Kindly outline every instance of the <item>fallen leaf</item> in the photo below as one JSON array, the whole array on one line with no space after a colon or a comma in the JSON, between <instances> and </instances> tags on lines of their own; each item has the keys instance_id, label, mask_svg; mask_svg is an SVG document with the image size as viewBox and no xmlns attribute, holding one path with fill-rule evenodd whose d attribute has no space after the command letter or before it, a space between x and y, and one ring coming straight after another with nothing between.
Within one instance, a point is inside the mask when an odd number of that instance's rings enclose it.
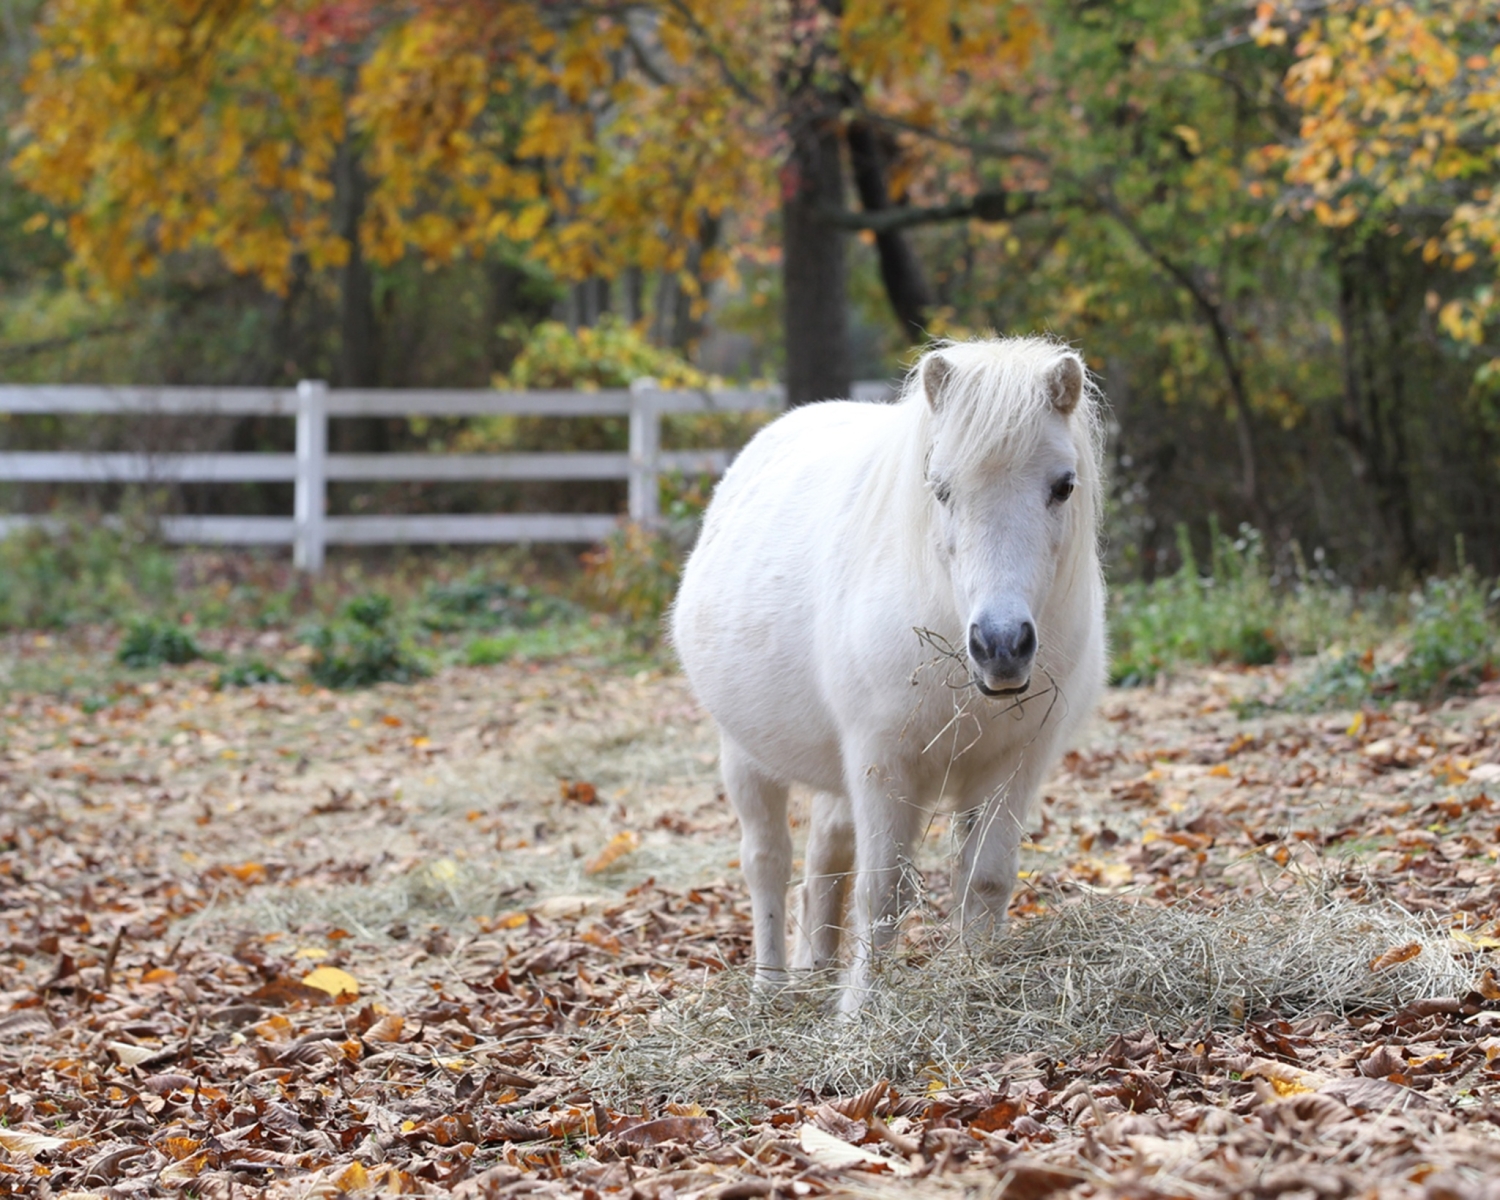
<instances>
[{"instance_id":1,"label":"fallen leaf","mask_svg":"<svg viewBox=\"0 0 1500 1200\"><path fill-rule=\"evenodd\" d=\"M107 1042L107 1047L121 1064L128 1067L138 1065L155 1056L160 1051L160 1047L145 1046L115 1041Z\"/></svg>"},{"instance_id":2,"label":"fallen leaf","mask_svg":"<svg viewBox=\"0 0 1500 1200\"><path fill-rule=\"evenodd\" d=\"M1373 960L1370 965L1370 971L1375 974L1392 966L1410 961L1420 955L1422 951L1422 945L1416 942L1412 942L1388 950Z\"/></svg>"},{"instance_id":3,"label":"fallen leaf","mask_svg":"<svg viewBox=\"0 0 1500 1200\"><path fill-rule=\"evenodd\" d=\"M39 1154L56 1150L68 1144L66 1139L20 1130L0 1129L0 1146L10 1153L32 1158Z\"/></svg>"},{"instance_id":4,"label":"fallen leaf","mask_svg":"<svg viewBox=\"0 0 1500 1200\"><path fill-rule=\"evenodd\" d=\"M304 986L317 989L335 997L345 994L356 997L359 993L359 984L353 976L340 968L328 966L320 966L302 978L301 982Z\"/></svg>"},{"instance_id":5,"label":"fallen leaf","mask_svg":"<svg viewBox=\"0 0 1500 1200\"><path fill-rule=\"evenodd\" d=\"M591 782L563 779L559 781L560 795L563 800L587 806L599 804L599 798L596 787Z\"/></svg>"},{"instance_id":6,"label":"fallen leaf","mask_svg":"<svg viewBox=\"0 0 1500 1200\"><path fill-rule=\"evenodd\" d=\"M1245 1078L1259 1077L1268 1081L1278 1096L1285 1097L1314 1092L1330 1081L1327 1076L1269 1059L1257 1059L1242 1072Z\"/></svg>"},{"instance_id":7,"label":"fallen leaf","mask_svg":"<svg viewBox=\"0 0 1500 1200\"><path fill-rule=\"evenodd\" d=\"M1019 1102L1008 1099L1004 1099L987 1108L970 1121L970 1128L982 1132L994 1132L1008 1128L1025 1109Z\"/></svg>"},{"instance_id":8,"label":"fallen leaf","mask_svg":"<svg viewBox=\"0 0 1500 1200\"><path fill-rule=\"evenodd\" d=\"M599 854L589 861L584 867L585 873L591 875L603 872L634 851L639 847L641 840L639 833L632 830L625 830L614 835Z\"/></svg>"},{"instance_id":9,"label":"fallen leaf","mask_svg":"<svg viewBox=\"0 0 1500 1200\"><path fill-rule=\"evenodd\" d=\"M611 1136L629 1144L641 1146L653 1146L668 1142L678 1142L690 1145L717 1142L718 1135L715 1123L711 1117L674 1115L613 1126Z\"/></svg>"},{"instance_id":10,"label":"fallen leaf","mask_svg":"<svg viewBox=\"0 0 1500 1200\"><path fill-rule=\"evenodd\" d=\"M392 1043L399 1042L404 1028L404 1018L398 1014L387 1014L375 1022L363 1035L366 1041L381 1043Z\"/></svg>"},{"instance_id":11,"label":"fallen leaf","mask_svg":"<svg viewBox=\"0 0 1500 1200\"><path fill-rule=\"evenodd\" d=\"M854 1166L877 1167L884 1168L899 1176L910 1175L914 1168L906 1160L888 1158L860 1146L852 1145L810 1123L804 1123L798 1131L799 1146L807 1156L821 1165L837 1169Z\"/></svg>"}]
</instances>

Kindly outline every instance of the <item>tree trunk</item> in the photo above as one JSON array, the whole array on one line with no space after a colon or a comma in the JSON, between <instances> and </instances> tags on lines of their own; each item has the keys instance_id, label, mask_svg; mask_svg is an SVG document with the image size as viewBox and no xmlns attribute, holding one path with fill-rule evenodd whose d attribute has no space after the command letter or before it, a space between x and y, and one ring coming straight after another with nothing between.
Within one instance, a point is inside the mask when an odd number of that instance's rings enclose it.
<instances>
[{"instance_id":1,"label":"tree trunk","mask_svg":"<svg viewBox=\"0 0 1500 1200\"><path fill-rule=\"evenodd\" d=\"M340 345L337 385L346 388L376 387L380 375L373 295L373 281L368 262L363 258L359 232L368 186L355 149L346 141L340 149L335 166L339 233L349 245L349 256L340 271Z\"/></svg>"},{"instance_id":2,"label":"tree trunk","mask_svg":"<svg viewBox=\"0 0 1500 1200\"><path fill-rule=\"evenodd\" d=\"M722 223L721 218L704 215L697 244L690 249L686 269L697 283L696 293L691 292L678 281L672 293L672 330L670 343L679 353L688 354L703 334L704 324L701 301L707 286L703 271L704 258L716 245L720 235Z\"/></svg>"},{"instance_id":3,"label":"tree trunk","mask_svg":"<svg viewBox=\"0 0 1500 1200\"><path fill-rule=\"evenodd\" d=\"M881 275L888 299L909 340L918 343L925 337L927 315L934 302L925 274L903 231L891 230L877 233L875 239ZM888 208L891 202L888 185L884 149L876 132L867 123L855 122L849 126L846 137L850 152L853 177L863 210L868 213Z\"/></svg>"},{"instance_id":4,"label":"tree trunk","mask_svg":"<svg viewBox=\"0 0 1500 1200\"><path fill-rule=\"evenodd\" d=\"M848 396L851 383L851 360L846 308L847 276L843 233L821 217L819 210L843 208L843 176L838 132L832 119L805 118L794 125L791 158L784 170L782 243L787 406Z\"/></svg>"}]
</instances>

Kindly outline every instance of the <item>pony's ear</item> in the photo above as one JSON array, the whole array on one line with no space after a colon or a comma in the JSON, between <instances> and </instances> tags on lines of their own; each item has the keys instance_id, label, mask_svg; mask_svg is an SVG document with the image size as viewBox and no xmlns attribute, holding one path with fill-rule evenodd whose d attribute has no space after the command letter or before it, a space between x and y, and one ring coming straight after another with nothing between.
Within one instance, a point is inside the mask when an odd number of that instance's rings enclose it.
<instances>
[{"instance_id":1,"label":"pony's ear","mask_svg":"<svg viewBox=\"0 0 1500 1200\"><path fill-rule=\"evenodd\" d=\"M942 391L952 372L952 365L939 354L935 353L927 357L922 370L922 382L930 405L935 411L940 407Z\"/></svg>"},{"instance_id":2,"label":"pony's ear","mask_svg":"<svg viewBox=\"0 0 1500 1200\"><path fill-rule=\"evenodd\" d=\"M1072 412L1080 400L1083 386L1083 367L1076 355L1068 353L1049 371L1047 382L1051 404L1059 413L1066 416Z\"/></svg>"}]
</instances>

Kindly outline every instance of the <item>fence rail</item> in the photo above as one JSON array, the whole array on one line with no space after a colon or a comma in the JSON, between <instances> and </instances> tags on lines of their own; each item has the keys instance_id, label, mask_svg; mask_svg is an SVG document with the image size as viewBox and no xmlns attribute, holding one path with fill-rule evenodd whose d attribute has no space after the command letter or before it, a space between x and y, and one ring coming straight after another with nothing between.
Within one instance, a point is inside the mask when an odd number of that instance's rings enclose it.
<instances>
[{"instance_id":1,"label":"fence rail","mask_svg":"<svg viewBox=\"0 0 1500 1200\"><path fill-rule=\"evenodd\" d=\"M659 476L665 472L722 474L732 456L725 450L666 452L659 447L663 414L779 410L785 402L781 389L698 391L664 390L645 380L628 390L505 393L492 391L329 390L322 382L304 381L295 389L166 387L0 386L0 414L61 414L277 416L296 420L296 453L114 453L0 452L0 482L101 483L209 483L290 482L295 486L292 516L181 516L162 519L162 535L170 541L193 544L292 544L295 564L306 571L320 571L328 544L459 543L599 540L618 524L616 514L328 515L327 484L345 481L551 481L618 480L628 482L628 515L646 525L657 523ZM329 419L357 417L467 417L496 415L539 417L629 417L628 453L558 452L493 454L329 454ZM0 515L0 535L43 518ZM858 385L856 395L874 399L885 385Z\"/></svg>"}]
</instances>

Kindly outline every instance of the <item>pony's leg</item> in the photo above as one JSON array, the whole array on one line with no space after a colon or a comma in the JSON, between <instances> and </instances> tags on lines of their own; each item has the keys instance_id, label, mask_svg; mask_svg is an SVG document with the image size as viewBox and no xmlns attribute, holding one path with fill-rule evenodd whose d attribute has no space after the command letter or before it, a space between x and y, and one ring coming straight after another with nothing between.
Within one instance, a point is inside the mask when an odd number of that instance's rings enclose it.
<instances>
[{"instance_id":1,"label":"pony's leg","mask_svg":"<svg viewBox=\"0 0 1500 1200\"><path fill-rule=\"evenodd\" d=\"M727 734L721 740L721 768L726 790L741 824L741 866L749 889L752 906L756 988L775 988L786 981L786 894L791 872L792 845L788 815L788 786L765 775Z\"/></svg>"},{"instance_id":2,"label":"pony's leg","mask_svg":"<svg viewBox=\"0 0 1500 1200\"><path fill-rule=\"evenodd\" d=\"M957 906L953 917L964 934L986 933L1003 927L1018 876L1020 843L1024 840L1028 820L1049 759L1045 754L1020 752L1000 776L995 791L981 800L972 814L962 846L954 884Z\"/></svg>"},{"instance_id":3,"label":"pony's leg","mask_svg":"<svg viewBox=\"0 0 1500 1200\"><path fill-rule=\"evenodd\" d=\"M854 866L855 833L848 797L831 793L821 793L814 797L806 854L806 870L794 966L800 970L821 971L834 964L842 935L850 875Z\"/></svg>"},{"instance_id":4,"label":"pony's leg","mask_svg":"<svg viewBox=\"0 0 1500 1200\"><path fill-rule=\"evenodd\" d=\"M858 1011L870 991L873 960L893 941L899 921L915 894L912 857L927 814L912 788L887 773L874 771L852 782L850 798L856 845L851 961L840 998L840 1012L850 1016Z\"/></svg>"}]
</instances>

